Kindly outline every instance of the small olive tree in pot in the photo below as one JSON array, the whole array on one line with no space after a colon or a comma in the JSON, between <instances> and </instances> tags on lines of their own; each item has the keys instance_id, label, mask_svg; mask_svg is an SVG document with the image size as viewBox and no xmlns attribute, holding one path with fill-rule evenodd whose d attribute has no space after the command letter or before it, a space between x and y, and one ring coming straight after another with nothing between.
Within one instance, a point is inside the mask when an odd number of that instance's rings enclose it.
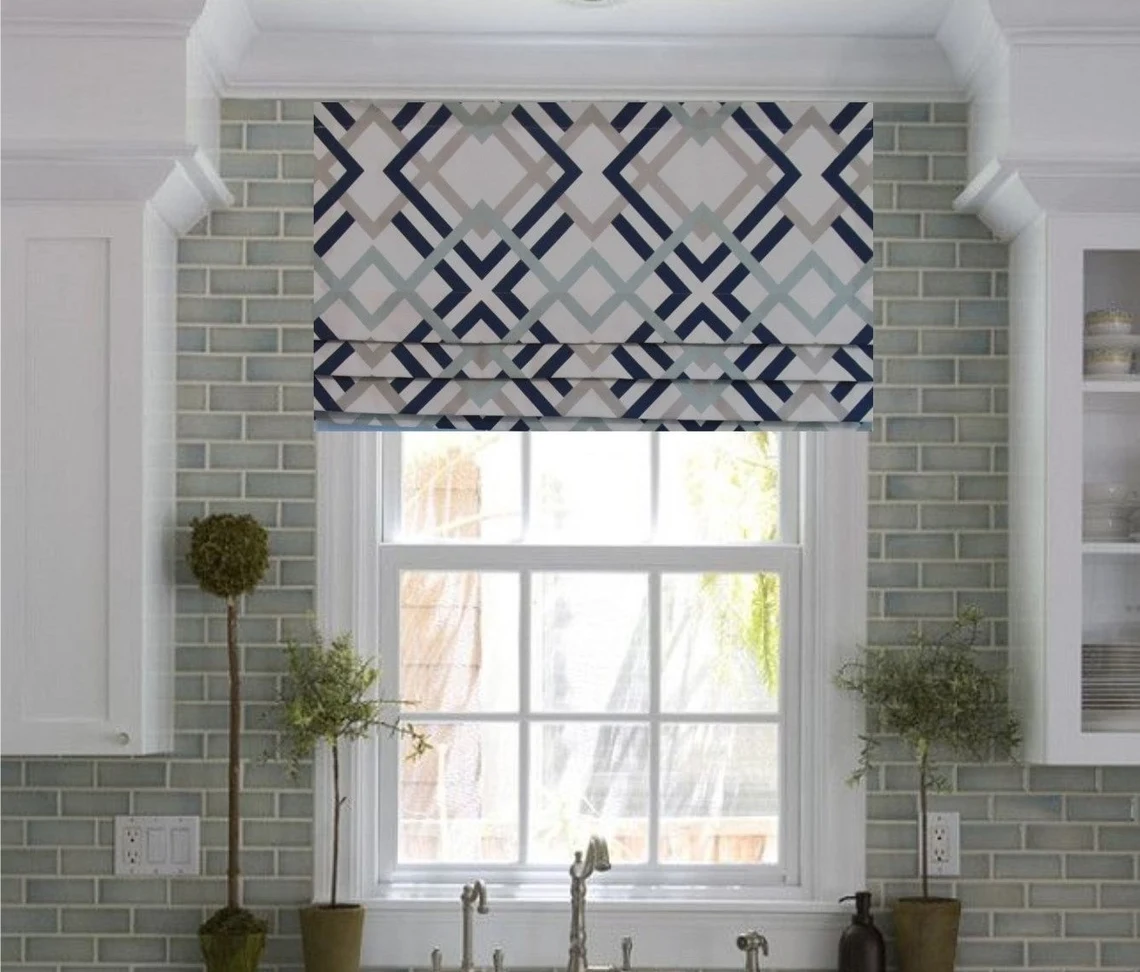
<instances>
[{"instance_id":1,"label":"small olive tree in pot","mask_svg":"<svg viewBox=\"0 0 1140 972\"><path fill-rule=\"evenodd\" d=\"M929 888L927 816L929 792L946 789L948 781L935 764L936 755L973 761L1011 758L1020 742L1019 722L1009 706L1005 674L983 670L974 651L983 617L975 608L963 611L942 637L932 641L916 632L909 649L863 650L858 658L843 665L835 678L839 688L859 695L877 718L880 733L898 735L911 750L918 765L918 819L920 835L921 898L901 898L892 906L902 972L953 972L961 906L957 899L932 897ZM852 781L861 780L874 765L877 735L862 735L863 748Z\"/></svg>"},{"instance_id":2,"label":"small olive tree in pot","mask_svg":"<svg viewBox=\"0 0 1140 972\"><path fill-rule=\"evenodd\" d=\"M203 923L198 933L203 954L209 972L254 972L265 944L267 924L240 905L240 803L241 781L240 744L242 724L241 701L241 666L237 634L239 598L254 591L264 576L269 564L267 531L250 515L216 514L192 521L188 566L202 589L225 600L228 669L229 673L227 904Z\"/></svg>"},{"instance_id":3,"label":"small olive tree in pot","mask_svg":"<svg viewBox=\"0 0 1140 972\"><path fill-rule=\"evenodd\" d=\"M310 645L287 644L288 674L279 704L282 745L293 776L298 773L301 763L311 758L320 743L328 746L331 757L333 825L329 901L303 909L300 914L305 967L310 972L355 972L359 971L364 912L359 904L337 902L341 811L347 799L341 792L341 766L342 744L365 738L379 727L404 737L410 743L409 758L416 759L430 747L424 734L411 724L400 721L398 714L386 718L384 709L396 701L378 696L379 671L371 661L357 654L350 633L336 634L328 645L314 625Z\"/></svg>"}]
</instances>

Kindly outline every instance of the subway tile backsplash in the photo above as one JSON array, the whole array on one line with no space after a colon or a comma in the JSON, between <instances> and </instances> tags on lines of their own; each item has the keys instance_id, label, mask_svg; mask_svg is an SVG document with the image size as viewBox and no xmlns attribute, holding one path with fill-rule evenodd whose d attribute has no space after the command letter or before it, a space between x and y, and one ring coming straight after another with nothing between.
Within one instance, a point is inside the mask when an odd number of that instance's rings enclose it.
<instances>
[{"instance_id":1,"label":"subway tile backsplash","mask_svg":"<svg viewBox=\"0 0 1140 972\"><path fill-rule=\"evenodd\" d=\"M247 692L245 859L246 901L271 921L266 972L295 972L301 967L296 908L310 893L312 788L308 774L295 781L255 759L270 743L260 720L283 667L279 641L313 610L315 490L310 366L311 102L227 101L222 122L222 170L237 204L204 220L179 246L179 522L210 511L251 510L271 527L272 571L242 620ZM987 613L986 647L1001 660L1006 632L1007 252L979 221L951 210L965 179L965 105L876 105L875 169L877 389L871 456L869 639L877 644L901 644L915 626L935 628L968 603ZM197 923L224 900L225 637L219 603L197 592L183 568L178 603L176 752L168 758L7 760L2 763L3 933L0 959L7 968L29 970L199 970ZM963 766L949 767L953 789L933 805L962 814L962 878L940 886L964 901L959 969L985 971L1140 969L1140 827L1130 815L1140 784L1140 768ZM916 890L914 769L888 739L884 765L870 776L867 831L869 884L889 929L885 900ZM112 817L118 813L201 814L205 877L131 880L112 876Z\"/></svg>"}]
</instances>

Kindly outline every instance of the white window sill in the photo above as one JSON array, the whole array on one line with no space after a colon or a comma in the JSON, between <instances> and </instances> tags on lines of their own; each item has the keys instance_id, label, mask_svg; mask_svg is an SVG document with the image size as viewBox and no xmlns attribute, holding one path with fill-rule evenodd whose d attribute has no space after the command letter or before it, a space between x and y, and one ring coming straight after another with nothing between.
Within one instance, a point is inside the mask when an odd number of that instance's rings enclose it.
<instances>
[{"instance_id":1,"label":"white window sill","mask_svg":"<svg viewBox=\"0 0 1140 972\"><path fill-rule=\"evenodd\" d=\"M851 909L833 902L777 901L742 902L709 889L708 897L652 902L587 899L588 955L591 966L620 966L622 937L633 936L633 969L743 969L744 957L735 944L738 933L754 928L767 937L771 954L762 967L785 970L833 968L838 940ZM461 949L461 911L459 901L442 901L411 897L394 897L367 903L362 964L371 967L428 968L433 947L442 948L444 969L457 968ZM568 957L570 901L496 899L492 887L489 914L474 917L475 966L490 969L492 949L503 947L506 969L554 969L565 966Z\"/></svg>"}]
</instances>

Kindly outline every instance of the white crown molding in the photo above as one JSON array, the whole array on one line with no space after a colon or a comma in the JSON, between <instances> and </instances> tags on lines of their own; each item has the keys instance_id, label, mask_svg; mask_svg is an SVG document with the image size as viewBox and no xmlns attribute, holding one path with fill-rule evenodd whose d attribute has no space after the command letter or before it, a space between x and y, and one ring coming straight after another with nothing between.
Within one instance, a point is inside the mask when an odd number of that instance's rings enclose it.
<instances>
[{"instance_id":1,"label":"white crown molding","mask_svg":"<svg viewBox=\"0 0 1140 972\"><path fill-rule=\"evenodd\" d=\"M3 171L2 194L4 203L152 203L161 216L177 232L184 232L211 209L231 205L232 198L207 156L194 146L183 143L124 143L20 142L5 141L0 156Z\"/></svg>"},{"instance_id":2,"label":"white crown molding","mask_svg":"<svg viewBox=\"0 0 1140 972\"><path fill-rule=\"evenodd\" d=\"M1100 158L1058 158L995 160L973 179L956 201L956 209L977 214L1003 240L1013 239L1042 216L1140 213L1140 157Z\"/></svg>"},{"instance_id":3,"label":"white crown molding","mask_svg":"<svg viewBox=\"0 0 1140 972\"><path fill-rule=\"evenodd\" d=\"M1006 40L987 0L955 0L936 34L936 40L945 53L956 81L964 91L972 92L989 66L1005 57L1008 49Z\"/></svg>"},{"instance_id":4,"label":"white crown molding","mask_svg":"<svg viewBox=\"0 0 1140 972\"><path fill-rule=\"evenodd\" d=\"M224 88L224 78L237 70L246 51L259 30L246 0L205 0L201 15L194 26L190 40L201 47L218 91Z\"/></svg>"},{"instance_id":5,"label":"white crown molding","mask_svg":"<svg viewBox=\"0 0 1140 972\"><path fill-rule=\"evenodd\" d=\"M152 206L177 235L185 233L212 210L231 206L234 200L208 157L200 150L196 150L191 156L179 159L164 182L150 200Z\"/></svg>"},{"instance_id":6,"label":"white crown molding","mask_svg":"<svg viewBox=\"0 0 1140 972\"><path fill-rule=\"evenodd\" d=\"M1125 79L1140 77L1140 2L1126 0L955 0L936 35L956 78L972 102L970 133L970 183L957 201L958 209L976 213L1001 238L1012 239L1043 215L1140 212L1140 143L1124 126L1111 130L1133 84Z\"/></svg>"},{"instance_id":7,"label":"white crown molding","mask_svg":"<svg viewBox=\"0 0 1140 972\"><path fill-rule=\"evenodd\" d=\"M4 32L11 35L45 34L62 37L119 36L186 36L202 13L204 0L4 0L0 15Z\"/></svg>"},{"instance_id":8,"label":"white crown molding","mask_svg":"<svg viewBox=\"0 0 1140 972\"><path fill-rule=\"evenodd\" d=\"M379 35L366 33L263 30L252 40L239 67L225 73L225 94L236 97L391 98L691 97L732 98L960 100L962 93L937 42L928 38L848 38L813 36L606 37L597 35L503 34L464 35L437 33Z\"/></svg>"},{"instance_id":9,"label":"white crown molding","mask_svg":"<svg viewBox=\"0 0 1140 972\"><path fill-rule=\"evenodd\" d=\"M1096 38L1111 42L1130 42L1140 35L1140 5L1133 0L989 0L993 15L1007 38L1021 42L1047 42L1059 40L1087 42Z\"/></svg>"}]
</instances>

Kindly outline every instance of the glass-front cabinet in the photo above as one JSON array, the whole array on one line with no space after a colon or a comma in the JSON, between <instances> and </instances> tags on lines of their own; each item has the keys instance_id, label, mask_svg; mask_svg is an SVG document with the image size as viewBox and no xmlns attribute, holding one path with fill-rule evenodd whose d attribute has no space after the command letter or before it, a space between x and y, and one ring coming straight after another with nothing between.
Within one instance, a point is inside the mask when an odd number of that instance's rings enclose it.
<instances>
[{"instance_id":1,"label":"glass-front cabinet","mask_svg":"<svg viewBox=\"0 0 1140 972\"><path fill-rule=\"evenodd\" d=\"M1140 217L1045 217L1014 242L1011 336L1010 639L1015 667L1015 690L1025 709L1027 761L1057 764L1135 764L1140 753Z\"/></svg>"},{"instance_id":2,"label":"glass-front cabinet","mask_svg":"<svg viewBox=\"0 0 1140 972\"><path fill-rule=\"evenodd\" d=\"M1083 732L1137 732L1133 759L1140 762L1140 326L1140 250L1095 249L1083 252L1084 298L1082 558L1081 714Z\"/></svg>"}]
</instances>

